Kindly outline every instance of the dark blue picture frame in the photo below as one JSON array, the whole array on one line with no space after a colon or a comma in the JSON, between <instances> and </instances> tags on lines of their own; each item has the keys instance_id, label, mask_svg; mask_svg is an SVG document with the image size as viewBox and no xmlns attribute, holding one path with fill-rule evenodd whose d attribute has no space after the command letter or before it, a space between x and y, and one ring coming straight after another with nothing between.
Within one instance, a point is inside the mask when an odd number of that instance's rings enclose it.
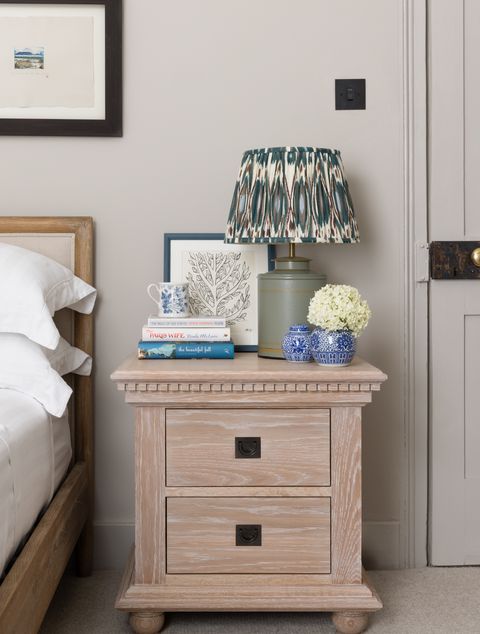
<instances>
[{"instance_id":1,"label":"dark blue picture frame","mask_svg":"<svg viewBox=\"0 0 480 634\"><path fill-rule=\"evenodd\" d=\"M224 240L224 233L166 233L164 236L164 275L163 273L164 282L170 282L171 270L171 243L176 240ZM268 245L268 271L274 270L276 251L275 245ZM234 350L241 352L258 352L258 346L254 345L236 345Z\"/></svg>"}]
</instances>

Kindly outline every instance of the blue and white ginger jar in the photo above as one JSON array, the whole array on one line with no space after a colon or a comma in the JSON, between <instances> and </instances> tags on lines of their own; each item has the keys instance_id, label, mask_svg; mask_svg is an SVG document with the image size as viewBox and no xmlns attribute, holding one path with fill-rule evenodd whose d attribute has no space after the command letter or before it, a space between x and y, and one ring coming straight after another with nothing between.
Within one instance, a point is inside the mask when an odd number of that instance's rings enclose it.
<instances>
[{"instance_id":1,"label":"blue and white ginger jar","mask_svg":"<svg viewBox=\"0 0 480 634\"><path fill-rule=\"evenodd\" d=\"M356 349L356 338L350 330L329 331L317 327L311 334L311 348L313 357L319 365L333 367L341 367L348 366L353 359Z\"/></svg>"},{"instance_id":2,"label":"blue and white ginger jar","mask_svg":"<svg viewBox=\"0 0 480 634\"><path fill-rule=\"evenodd\" d=\"M310 341L310 327L306 324L296 324L289 327L289 331L284 337L282 343L282 349L286 360L290 362L305 363L312 361L312 357Z\"/></svg>"}]
</instances>

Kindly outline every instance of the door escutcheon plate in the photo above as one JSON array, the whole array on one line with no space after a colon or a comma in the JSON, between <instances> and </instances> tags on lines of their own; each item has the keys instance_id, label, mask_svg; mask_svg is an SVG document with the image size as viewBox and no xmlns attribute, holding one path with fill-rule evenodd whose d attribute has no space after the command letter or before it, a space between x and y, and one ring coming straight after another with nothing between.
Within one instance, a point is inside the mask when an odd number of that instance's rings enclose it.
<instances>
[{"instance_id":1,"label":"door escutcheon plate","mask_svg":"<svg viewBox=\"0 0 480 634\"><path fill-rule=\"evenodd\" d=\"M472 260L472 254L476 249L480 248L480 241L438 241L430 243L430 272L431 278L436 280L461 279L480 279L480 267L476 266Z\"/></svg>"}]
</instances>

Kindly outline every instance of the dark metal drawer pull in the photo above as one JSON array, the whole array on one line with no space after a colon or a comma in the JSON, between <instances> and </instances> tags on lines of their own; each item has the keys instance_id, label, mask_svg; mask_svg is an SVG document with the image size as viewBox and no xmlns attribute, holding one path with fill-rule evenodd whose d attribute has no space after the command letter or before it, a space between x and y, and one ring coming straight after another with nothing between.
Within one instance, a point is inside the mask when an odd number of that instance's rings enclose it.
<instances>
[{"instance_id":1,"label":"dark metal drawer pull","mask_svg":"<svg viewBox=\"0 0 480 634\"><path fill-rule=\"evenodd\" d=\"M236 525L236 546L262 546L262 525Z\"/></svg>"},{"instance_id":2,"label":"dark metal drawer pull","mask_svg":"<svg viewBox=\"0 0 480 634\"><path fill-rule=\"evenodd\" d=\"M235 458L244 459L261 458L261 437L235 437Z\"/></svg>"}]
</instances>

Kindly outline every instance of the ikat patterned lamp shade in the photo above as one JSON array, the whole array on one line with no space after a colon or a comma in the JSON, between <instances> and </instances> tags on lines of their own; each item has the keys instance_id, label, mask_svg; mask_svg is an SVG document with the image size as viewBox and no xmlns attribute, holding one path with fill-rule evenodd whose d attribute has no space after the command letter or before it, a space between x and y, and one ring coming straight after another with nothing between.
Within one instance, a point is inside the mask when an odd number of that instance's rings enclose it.
<instances>
[{"instance_id":1,"label":"ikat patterned lamp shade","mask_svg":"<svg viewBox=\"0 0 480 634\"><path fill-rule=\"evenodd\" d=\"M249 150L244 153L232 201L225 237L226 243L292 243L315 242L353 243L359 241L359 233L339 150L308 147L275 147Z\"/></svg>"}]
</instances>

